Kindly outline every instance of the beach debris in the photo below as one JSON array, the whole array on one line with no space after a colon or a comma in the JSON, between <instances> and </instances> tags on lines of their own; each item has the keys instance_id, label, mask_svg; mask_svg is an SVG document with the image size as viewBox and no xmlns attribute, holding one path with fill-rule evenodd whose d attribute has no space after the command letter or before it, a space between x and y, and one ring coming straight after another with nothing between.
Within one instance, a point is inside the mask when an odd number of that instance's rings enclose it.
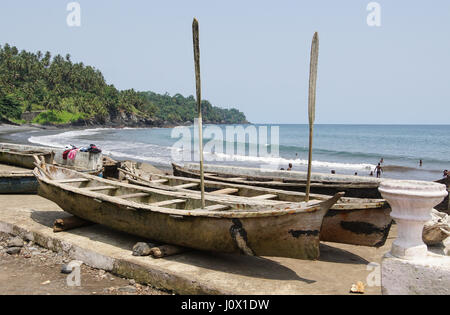
<instances>
[{"instance_id":1,"label":"beach debris","mask_svg":"<svg viewBox=\"0 0 450 315\"><path fill-rule=\"evenodd\" d=\"M83 261L77 260L73 260L66 264L63 264L61 269L61 273L66 274L71 274L75 268L80 268L82 264L83 266Z\"/></svg>"},{"instance_id":2,"label":"beach debris","mask_svg":"<svg viewBox=\"0 0 450 315\"><path fill-rule=\"evenodd\" d=\"M440 212L435 209L432 209L431 214L432 219L425 224L423 229L422 238L425 244L430 245L435 245L439 244L445 240L446 238L450 236L450 217L446 213Z\"/></svg>"},{"instance_id":3,"label":"beach debris","mask_svg":"<svg viewBox=\"0 0 450 315\"><path fill-rule=\"evenodd\" d=\"M41 285L46 285L51 283L51 281L49 280L42 282Z\"/></svg>"},{"instance_id":4,"label":"beach debris","mask_svg":"<svg viewBox=\"0 0 450 315\"><path fill-rule=\"evenodd\" d=\"M137 289L133 286L130 285L128 286L118 288L118 291L128 293L136 293Z\"/></svg>"},{"instance_id":5,"label":"beach debris","mask_svg":"<svg viewBox=\"0 0 450 315\"><path fill-rule=\"evenodd\" d=\"M161 258L178 254L183 253L189 251L189 249L183 247L172 245L163 245L151 248L150 254L151 254L153 258Z\"/></svg>"},{"instance_id":6,"label":"beach debris","mask_svg":"<svg viewBox=\"0 0 450 315\"><path fill-rule=\"evenodd\" d=\"M143 242L138 242L133 246L132 253L133 256L149 256L151 252L151 249L156 246L156 244Z\"/></svg>"},{"instance_id":7,"label":"beach debris","mask_svg":"<svg viewBox=\"0 0 450 315\"><path fill-rule=\"evenodd\" d=\"M350 293L363 294L364 294L365 290L365 286L364 286L363 282L359 281L355 284L352 284L350 291Z\"/></svg>"},{"instance_id":8,"label":"beach debris","mask_svg":"<svg viewBox=\"0 0 450 315\"><path fill-rule=\"evenodd\" d=\"M19 254L21 251L21 247L11 247L7 249L6 252L7 254L14 255Z\"/></svg>"},{"instance_id":9,"label":"beach debris","mask_svg":"<svg viewBox=\"0 0 450 315\"><path fill-rule=\"evenodd\" d=\"M24 245L23 239L17 236L12 238L7 242L7 247L23 247Z\"/></svg>"},{"instance_id":10,"label":"beach debris","mask_svg":"<svg viewBox=\"0 0 450 315\"><path fill-rule=\"evenodd\" d=\"M55 233L69 230L77 228L87 226L95 224L75 216L71 216L66 218L56 219L54 222L53 232Z\"/></svg>"},{"instance_id":11,"label":"beach debris","mask_svg":"<svg viewBox=\"0 0 450 315\"><path fill-rule=\"evenodd\" d=\"M66 274L71 274L72 272L72 268L67 265L69 264L63 264L61 268L61 273Z\"/></svg>"}]
</instances>

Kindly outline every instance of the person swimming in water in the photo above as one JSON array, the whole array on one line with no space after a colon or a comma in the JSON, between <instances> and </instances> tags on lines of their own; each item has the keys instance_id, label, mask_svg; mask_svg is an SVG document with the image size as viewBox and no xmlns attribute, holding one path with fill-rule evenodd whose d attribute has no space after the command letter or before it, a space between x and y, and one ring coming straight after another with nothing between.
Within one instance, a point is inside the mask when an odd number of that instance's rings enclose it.
<instances>
[{"instance_id":1,"label":"person swimming in water","mask_svg":"<svg viewBox=\"0 0 450 315\"><path fill-rule=\"evenodd\" d=\"M381 174L383 171L380 163L379 162L377 166L376 166L374 170L376 173L376 177L379 178L381 177Z\"/></svg>"},{"instance_id":2,"label":"person swimming in water","mask_svg":"<svg viewBox=\"0 0 450 315\"><path fill-rule=\"evenodd\" d=\"M293 163L289 163L287 171L293 170L292 169L293 165L291 164Z\"/></svg>"}]
</instances>

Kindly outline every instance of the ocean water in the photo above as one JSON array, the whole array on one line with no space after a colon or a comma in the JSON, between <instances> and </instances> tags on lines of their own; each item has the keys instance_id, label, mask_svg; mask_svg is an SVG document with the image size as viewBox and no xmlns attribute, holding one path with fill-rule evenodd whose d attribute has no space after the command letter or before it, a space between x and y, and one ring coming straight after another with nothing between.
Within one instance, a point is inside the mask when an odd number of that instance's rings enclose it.
<instances>
[{"instance_id":1,"label":"ocean water","mask_svg":"<svg viewBox=\"0 0 450 315\"><path fill-rule=\"evenodd\" d=\"M391 178L433 180L441 178L444 169L450 169L450 125L315 125L313 145L313 171L328 173L334 170L338 174L355 174L368 177L382 157L384 159L382 176ZM193 150L197 148L197 131L191 126L181 130L169 128L142 128L66 130L47 132L36 132L26 135L29 142L42 145L59 147L71 144L81 147L93 143L100 147L105 153L119 159L131 159L151 162L157 165L169 167L172 161L180 162L180 157L184 156L186 162L198 161ZM216 163L245 166L275 168L287 168L288 163L292 163L294 170L306 170L307 164L309 133L308 125L253 125L231 126L245 128L256 133L256 137L247 135L243 138L227 141L227 136L231 135L230 126L219 125L205 127L204 132L205 158L208 163ZM180 145L180 132L191 136L193 140L184 142L184 146ZM278 133L279 136L272 142L270 138ZM211 131L222 135L215 138ZM423 160L423 165L419 167L419 160Z\"/></svg>"}]
</instances>

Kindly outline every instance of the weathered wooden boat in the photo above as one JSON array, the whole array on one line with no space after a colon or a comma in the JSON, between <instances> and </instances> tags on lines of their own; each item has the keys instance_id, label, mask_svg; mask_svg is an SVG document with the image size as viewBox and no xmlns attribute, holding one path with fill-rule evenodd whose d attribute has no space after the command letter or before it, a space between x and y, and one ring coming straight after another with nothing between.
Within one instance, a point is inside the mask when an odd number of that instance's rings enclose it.
<instances>
[{"instance_id":1,"label":"weathered wooden boat","mask_svg":"<svg viewBox=\"0 0 450 315\"><path fill-rule=\"evenodd\" d=\"M0 194L32 194L37 192L38 183L32 171L28 170L29 171L18 171L0 172Z\"/></svg>"},{"instance_id":2,"label":"weathered wooden boat","mask_svg":"<svg viewBox=\"0 0 450 315\"><path fill-rule=\"evenodd\" d=\"M48 150L38 149L31 150L21 149L19 147L15 148L7 148L2 145L0 148L0 163L5 164L17 166L29 169L34 169L34 155L38 156L39 158L43 157L45 159L46 163L50 163L52 154Z\"/></svg>"},{"instance_id":3,"label":"weathered wooden boat","mask_svg":"<svg viewBox=\"0 0 450 315\"><path fill-rule=\"evenodd\" d=\"M38 192L42 196L57 203L63 210L83 219L108 226L114 229L157 241L201 250L262 256L277 256L304 259L318 259L320 232L324 215L328 210L343 194L338 194L326 200L315 200L299 203L277 202L247 198L240 203L226 196L207 196L205 209L200 208L201 202L200 198L183 192L161 190L108 180L51 165L35 168L34 173L39 182Z\"/></svg>"},{"instance_id":4,"label":"weathered wooden boat","mask_svg":"<svg viewBox=\"0 0 450 315\"><path fill-rule=\"evenodd\" d=\"M234 167L217 165L205 165L205 179L238 184L242 184L269 188L304 192L306 188L306 178L300 176L306 176L304 172L262 170L255 168ZM346 197L373 198L382 198L377 188L379 180L372 181L370 178L362 180L356 176L353 178L349 176L340 176L341 180L332 180L333 178L327 175L322 177L317 173L313 173L311 184L311 193L332 195L338 192L345 192ZM196 164L188 164L183 167L173 163L173 174L177 176L199 178L199 173Z\"/></svg>"},{"instance_id":5,"label":"weathered wooden boat","mask_svg":"<svg viewBox=\"0 0 450 315\"><path fill-rule=\"evenodd\" d=\"M4 143L0 143L0 163L22 167L30 169L34 169L35 155L44 160L48 164L53 164L92 174L99 174L103 169L103 157L101 153L97 154L85 152L78 152L74 160L64 159L62 155L65 149L58 148L44 147Z\"/></svg>"},{"instance_id":6,"label":"weathered wooden boat","mask_svg":"<svg viewBox=\"0 0 450 315\"><path fill-rule=\"evenodd\" d=\"M371 199L342 197L337 203L333 205L325 216L321 230L320 239L324 241L378 247L385 244L392 222L390 215L391 209L384 199ZM306 193L289 191L261 187L205 180L204 184L207 194L218 195L225 194L231 197L267 199L288 202L304 202ZM173 191L193 192L198 194L200 189L200 179L148 173L136 170L120 170L127 175L128 182L139 185ZM310 199L325 200L330 196L318 194L310 194Z\"/></svg>"}]
</instances>

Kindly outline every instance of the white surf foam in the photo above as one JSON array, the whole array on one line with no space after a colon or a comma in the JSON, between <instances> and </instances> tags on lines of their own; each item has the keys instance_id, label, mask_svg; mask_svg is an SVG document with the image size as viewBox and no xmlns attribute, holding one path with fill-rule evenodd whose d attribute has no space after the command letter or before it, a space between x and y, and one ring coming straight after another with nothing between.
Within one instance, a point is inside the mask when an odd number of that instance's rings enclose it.
<instances>
[{"instance_id":1,"label":"white surf foam","mask_svg":"<svg viewBox=\"0 0 450 315\"><path fill-rule=\"evenodd\" d=\"M146 161L169 166L172 161L177 162L181 161L174 161L172 157L182 155L181 149L139 142L107 140L100 140L96 139L94 143L102 149L104 153L119 158ZM296 167L307 167L308 161L304 159L289 159L281 157L271 156L254 156L232 155L219 152L219 153L204 152L205 162L241 162L259 165L263 164L286 168L290 162ZM30 136L29 142L46 146L57 147L63 148L68 144L73 144L77 146L83 146L88 144L89 140L79 138L98 134L106 130L121 130L112 128L97 128L95 129L90 129L67 131L58 134L39 136ZM312 166L316 168L344 170L350 171L369 171L374 169L375 165L370 164L344 163L313 160ZM184 160L181 162L194 162ZM174 150L178 151L173 155ZM131 128L121 128L124 129L133 129Z\"/></svg>"}]
</instances>

